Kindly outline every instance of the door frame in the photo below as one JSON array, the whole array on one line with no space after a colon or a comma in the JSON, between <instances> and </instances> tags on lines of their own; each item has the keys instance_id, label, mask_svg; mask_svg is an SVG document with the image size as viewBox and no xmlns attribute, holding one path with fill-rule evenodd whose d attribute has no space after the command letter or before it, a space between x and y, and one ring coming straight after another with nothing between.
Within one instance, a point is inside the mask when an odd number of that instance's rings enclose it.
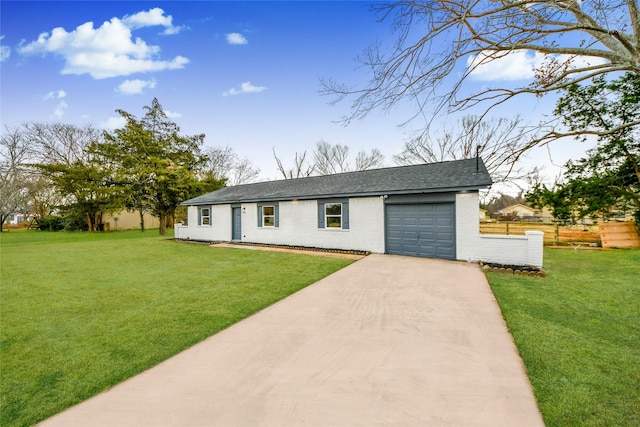
<instances>
[{"instance_id":1,"label":"door frame","mask_svg":"<svg viewBox=\"0 0 640 427\"><path fill-rule=\"evenodd\" d=\"M457 232L456 203L456 192L444 192L442 193L418 194L389 196L384 202L385 207L384 212L384 226L385 248L385 253L388 253L388 205L410 205L433 204L451 204L453 208L452 216L453 222L453 260L457 259L457 240L456 236ZM435 258L438 259L451 259L449 258Z\"/></svg>"},{"instance_id":2,"label":"door frame","mask_svg":"<svg viewBox=\"0 0 640 427\"><path fill-rule=\"evenodd\" d=\"M242 241L242 213L240 205L231 205L231 241ZM237 212L239 214L240 220L237 225L237 230L236 228L236 224L235 217ZM238 236L239 234L239 238L235 238L237 233Z\"/></svg>"}]
</instances>

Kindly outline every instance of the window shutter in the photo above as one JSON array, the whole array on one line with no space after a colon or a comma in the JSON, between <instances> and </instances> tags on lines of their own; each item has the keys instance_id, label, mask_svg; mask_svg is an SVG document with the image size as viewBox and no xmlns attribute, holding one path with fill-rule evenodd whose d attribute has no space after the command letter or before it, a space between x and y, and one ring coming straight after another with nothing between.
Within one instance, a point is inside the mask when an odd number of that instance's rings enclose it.
<instances>
[{"instance_id":1,"label":"window shutter","mask_svg":"<svg viewBox=\"0 0 640 427\"><path fill-rule=\"evenodd\" d=\"M276 228L279 227L279 203L275 203L274 208L275 222L275 226Z\"/></svg>"},{"instance_id":2,"label":"window shutter","mask_svg":"<svg viewBox=\"0 0 640 427\"><path fill-rule=\"evenodd\" d=\"M257 206L258 216L258 227L262 227L262 204L258 204Z\"/></svg>"},{"instance_id":3,"label":"window shutter","mask_svg":"<svg viewBox=\"0 0 640 427\"><path fill-rule=\"evenodd\" d=\"M347 202L342 202L342 228L345 229L349 229L349 203Z\"/></svg>"},{"instance_id":4,"label":"window shutter","mask_svg":"<svg viewBox=\"0 0 640 427\"><path fill-rule=\"evenodd\" d=\"M324 211L325 207L325 203L318 201L318 228L325 228L325 213Z\"/></svg>"}]
</instances>

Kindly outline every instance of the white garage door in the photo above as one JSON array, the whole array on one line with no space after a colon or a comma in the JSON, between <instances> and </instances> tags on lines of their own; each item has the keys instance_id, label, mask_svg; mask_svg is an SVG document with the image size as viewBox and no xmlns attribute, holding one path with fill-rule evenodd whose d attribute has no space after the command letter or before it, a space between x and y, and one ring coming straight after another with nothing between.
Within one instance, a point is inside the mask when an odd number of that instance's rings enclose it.
<instances>
[{"instance_id":1,"label":"white garage door","mask_svg":"<svg viewBox=\"0 0 640 427\"><path fill-rule=\"evenodd\" d=\"M455 259L455 226L454 203L433 203L429 204L399 204L386 206L386 252L392 254L449 259Z\"/></svg>"}]
</instances>

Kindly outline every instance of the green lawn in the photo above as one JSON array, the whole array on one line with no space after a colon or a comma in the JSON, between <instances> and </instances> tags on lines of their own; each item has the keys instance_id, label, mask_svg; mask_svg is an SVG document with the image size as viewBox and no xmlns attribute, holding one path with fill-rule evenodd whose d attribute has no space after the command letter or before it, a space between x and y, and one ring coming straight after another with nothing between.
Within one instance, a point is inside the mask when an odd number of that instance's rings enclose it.
<instances>
[{"instance_id":1,"label":"green lawn","mask_svg":"<svg viewBox=\"0 0 640 427\"><path fill-rule=\"evenodd\" d=\"M546 278L531 278L495 273L486 273L527 369L542 413L548 426L640 426L640 250L591 251L585 250L545 249L545 262Z\"/></svg>"},{"instance_id":2,"label":"green lawn","mask_svg":"<svg viewBox=\"0 0 640 427\"><path fill-rule=\"evenodd\" d=\"M11 231L0 234L0 426L29 426L144 370L286 296L349 264L350 260L314 256L234 249L211 248L205 245L179 243L159 237L156 229L147 232L87 233L52 233L33 231Z\"/></svg>"}]
</instances>

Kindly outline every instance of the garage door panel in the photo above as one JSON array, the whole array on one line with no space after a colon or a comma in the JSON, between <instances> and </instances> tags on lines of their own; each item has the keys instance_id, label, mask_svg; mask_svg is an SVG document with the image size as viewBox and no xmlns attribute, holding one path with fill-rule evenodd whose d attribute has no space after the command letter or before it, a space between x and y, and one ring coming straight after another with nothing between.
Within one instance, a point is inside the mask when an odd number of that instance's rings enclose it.
<instances>
[{"instance_id":1,"label":"garage door panel","mask_svg":"<svg viewBox=\"0 0 640 427\"><path fill-rule=\"evenodd\" d=\"M455 259L455 234L454 203L435 203L433 204L391 205L386 206L387 248L387 253L415 256Z\"/></svg>"},{"instance_id":2,"label":"garage door panel","mask_svg":"<svg viewBox=\"0 0 640 427\"><path fill-rule=\"evenodd\" d=\"M418 248L420 256L427 257L437 257L437 248L432 244L420 244Z\"/></svg>"}]
</instances>

